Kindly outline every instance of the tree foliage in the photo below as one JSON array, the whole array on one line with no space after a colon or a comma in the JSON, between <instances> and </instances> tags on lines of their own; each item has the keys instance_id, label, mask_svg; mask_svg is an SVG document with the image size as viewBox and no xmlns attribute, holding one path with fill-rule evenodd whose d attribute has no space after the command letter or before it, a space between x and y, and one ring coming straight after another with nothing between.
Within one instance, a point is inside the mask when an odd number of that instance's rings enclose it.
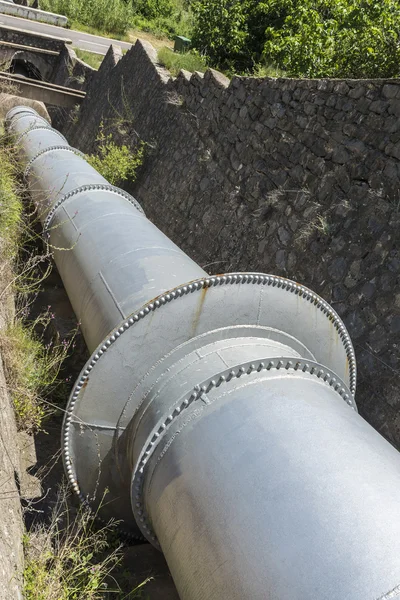
<instances>
[{"instance_id":1,"label":"tree foliage","mask_svg":"<svg viewBox=\"0 0 400 600\"><path fill-rule=\"evenodd\" d=\"M171 16L174 10L175 3L171 0L132 0L132 4L134 11L142 16L147 19L154 19L160 17L166 18Z\"/></svg>"},{"instance_id":2,"label":"tree foliage","mask_svg":"<svg viewBox=\"0 0 400 600\"><path fill-rule=\"evenodd\" d=\"M194 0L193 7L195 22L193 39L196 47L207 55L210 64L224 68L232 67L239 71L250 70L259 62L272 63L292 76L321 77L392 77L400 74L400 2L394 0Z\"/></svg>"}]
</instances>

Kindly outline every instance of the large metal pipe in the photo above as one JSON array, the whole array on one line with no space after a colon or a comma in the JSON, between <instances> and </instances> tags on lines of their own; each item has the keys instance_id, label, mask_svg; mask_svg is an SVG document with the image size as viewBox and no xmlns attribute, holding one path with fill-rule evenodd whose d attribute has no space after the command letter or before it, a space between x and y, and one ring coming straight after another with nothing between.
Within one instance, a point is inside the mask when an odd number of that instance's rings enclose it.
<instances>
[{"instance_id":1,"label":"large metal pipe","mask_svg":"<svg viewBox=\"0 0 400 600\"><path fill-rule=\"evenodd\" d=\"M164 552L182 600L382 600L400 597L400 462L398 453L358 415L354 399L356 376L354 351L346 329L334 309L307 288L283 278L257 273L237 273L210 277L146 219L135 199L110 185L61 138L30 109L18 107L7 114L8 128L16 137L27 180L63 281L93 354L72 391L64 424L63 445L65 467L72 486L83 502L100 509L101 515L122 519L125 531L144 537Z\"/></svg>"}]
</instances>

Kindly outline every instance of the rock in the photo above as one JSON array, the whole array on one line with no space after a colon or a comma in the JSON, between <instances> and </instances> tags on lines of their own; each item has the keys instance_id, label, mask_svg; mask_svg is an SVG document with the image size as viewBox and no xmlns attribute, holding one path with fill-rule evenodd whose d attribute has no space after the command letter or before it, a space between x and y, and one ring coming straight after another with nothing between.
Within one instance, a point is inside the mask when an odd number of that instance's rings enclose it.
<instances>
[{"instance_id":1,"label":"rock","mask_svg":"<svg viewBox=\"0 0 400 600\"><path fill-rule=\"evenodd\" d=\"M349 159L349 154L345 148L345 147L341 145L336 147L333 151L332 156L331 158L333 162L340 164L345 164Z\"/></svg>"},{"instance_id":2,"label":"rock","mask_svg":"<svg viewBox=\"0 0 400 600\"><path fill-rule=\"evenodd\" d=\"M328 272L333 281L338 281L342 280L345 276L347 271L347 263L346 259L342 257L338 257L330 264L328 268Z\"/></svg>"},{"instance_id":3,"label":"rock","mask_svg":"<svg viewBox=\"0 0 400 600\"><path fill-rule=\"evenodd\" d=\"M353 311L345 318L345 323L349 330L350 336L354 338L354 339L358 339L364 334L366 330L366 326L365 322L361 316L358 311Z\"/></svg>"},{"instance_id":4,"label":"rock","mask_svg":"<svg viewBox=\"0 0 400 600\"><path fill-rule=\"evenodd\" d=\"M390 100L391 99L395 98L398 92L399 94L400 90L400 86L398 85L389 84L385 84L382 89L382 93L385 98Z\"/></svg>"},{"instance_id":5,"label":"rock","mask_svg":"<svg viewBox=\"0 0 400 600\"><path fill-rule=\"evenodd\" d=\"M275 260L276 266L279 270L279 271L283 272L286 271L286 251L284 250L281 250L277 251Z\"/></svg>"},{"instance_id":6,"label":"rock","mask_svg":"<svg viewBox=\"0 0 400 600\"><path fill-rule=\"evenodd\" d=\"M287 245L287 244L291 238L291 234L288 232L286 228L282 227L281 226L278 230L278 237L280 241L283 245Z\"/></svg>"}]
</instances>

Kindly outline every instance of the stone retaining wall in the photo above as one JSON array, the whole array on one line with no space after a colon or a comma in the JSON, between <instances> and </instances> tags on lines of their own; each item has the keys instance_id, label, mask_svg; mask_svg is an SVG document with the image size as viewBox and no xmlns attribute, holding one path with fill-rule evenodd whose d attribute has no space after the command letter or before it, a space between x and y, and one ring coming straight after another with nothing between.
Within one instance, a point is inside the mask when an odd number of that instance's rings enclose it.
<instances>
[{"instance_id":1,"label":"stone retaining wall","mask_svg":"<svg viewBox=\"0 0 400 600\"><path fill-rule=\"evenodd\" d=\"M125 187L139 199L148 215L174 241L211 273L233 270L262 271L286 276L309 286L329 301L346 322L354 342L359 366L358 403L362 414L393 443L400 447L400 288L399 284L400 170L400 80L359 81L234 78L230 81L213 70L204 75L183 73L175 80L157 64L156 52L149 44L139 41L122 59L112 48L87 90L88 96L74 122L65 123L63 129L72 144L85 151L92 151L101 121L122 141L135 145L140 137L148 143L145 162L136 181Z\"/></svg>"}]
</instances>

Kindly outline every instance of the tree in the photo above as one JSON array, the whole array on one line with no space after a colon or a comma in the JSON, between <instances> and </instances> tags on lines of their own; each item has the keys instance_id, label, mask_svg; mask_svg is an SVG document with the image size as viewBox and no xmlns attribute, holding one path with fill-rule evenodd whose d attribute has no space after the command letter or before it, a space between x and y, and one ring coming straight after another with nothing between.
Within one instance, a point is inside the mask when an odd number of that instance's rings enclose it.
<instances>
[{"instance_id":1,"label":"tree","mask_svg":"<svg viewBox=\"0 0 400 600\"><path fill-rule=\"evenodd\" d=\"M241 0L208 0L196 1L191 4L194 17L194 28L192 36L192 43L201 53L206 55L211 65L219 66L226 69L232 66L244 65L248 62L246 45L247 39L246 19Z\"/></svg>"},{"instance_id":2,"label":"tree","mask_svg":"<svg viewBox=\"0 0 400 600\"><path fill-rule=\"evenodd\" d=\"M393 77L398 75L400 70L400 3L396 0L245 0L241 2L237 0L197 0L193 5L195 21L193 40L195 47L207 54L210 65L225 68L231 66L240 71L249 70L261 60L266 63L271 63L287 72L291 76L320 77Z\"/></svg>"},{"instance_id":3,"label":"tree","mask_svg":"<svg viewBox=\"0 0 400 600\"><path fill-rule=\"evenodd\" d=\"M135 12L139 14L143 17L150 20L160 17L170 17L174 9L174 3L170 0L132 0L132 5Z\"/></svg>"}]
</instances>

